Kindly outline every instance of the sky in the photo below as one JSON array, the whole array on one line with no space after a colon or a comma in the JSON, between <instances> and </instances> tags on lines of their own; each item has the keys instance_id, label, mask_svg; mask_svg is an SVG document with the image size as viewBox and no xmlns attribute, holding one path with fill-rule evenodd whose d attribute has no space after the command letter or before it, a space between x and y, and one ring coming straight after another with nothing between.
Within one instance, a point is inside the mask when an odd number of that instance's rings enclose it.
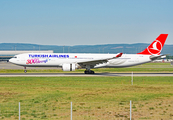
<instances>
[{"instance_id":1,"label":"sky","mask_svg":"<svg viewBox=\"0 0 173 120\"><path fill-rule=\"evenodd\" d=\"M0 43L28 43L46 45L68 45L66 46L83 45L120 44L124 43L128 44L139 43L150 43L162 33L169 34L167 40L165 44L173 44L173 0L0 0Z\"/></svg>"}]
</instances>

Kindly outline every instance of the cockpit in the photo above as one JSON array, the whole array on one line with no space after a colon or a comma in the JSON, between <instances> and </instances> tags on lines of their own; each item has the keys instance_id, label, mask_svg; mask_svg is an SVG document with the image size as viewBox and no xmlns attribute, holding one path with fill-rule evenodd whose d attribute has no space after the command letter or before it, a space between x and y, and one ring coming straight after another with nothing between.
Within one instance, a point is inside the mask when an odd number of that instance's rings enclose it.
<instances>
[{"instance_id":1,"label":"cockpit","mask_svg":"<svg viewBox=\"0 0 173 120\"><path fill-rule=\"evenodd\" d=\"M16 62L17 60L18 62L19 57L16 55L14 56L8 61L15 64Z\"/></svg>"},{"instance_id":2,"label":"cockpit","mask_svg":"<svg viewBox=\"0 0 173 120\"><path fill-rule=\"evenodd\" d=\"M17 58L17 56L13 56L13 58Z\"/></svg>"}]
</instances>

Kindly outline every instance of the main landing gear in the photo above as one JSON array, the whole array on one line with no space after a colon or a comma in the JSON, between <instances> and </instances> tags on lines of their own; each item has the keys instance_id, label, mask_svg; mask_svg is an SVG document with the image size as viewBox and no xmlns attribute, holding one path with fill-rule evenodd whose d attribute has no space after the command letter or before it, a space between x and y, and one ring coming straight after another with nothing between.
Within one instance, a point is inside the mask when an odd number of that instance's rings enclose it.
<instances>
[{"instance_id":1,"label":"main landing gear","mask_svg":"<svg viewBox=\"0 0 173 120\"><path fill-rule=\"evenodd\" d=\"M84 73L87 74L95 74L95 72L91 70L85 70Z\"/></svg>"},{"instance_id":2,"label":"main landing gear","mask_svg":"<svg viewBox=\"0 0 173 120\"><path fill-rule=\"evenodd\" d=\"M86 70L83 72L86 74L95 74L95 72L91 70L90 69L90 65L86 65Z\"/></svg>"},{"instance_id":3,"label":"main landing gear","mask_svg":"<svg viewBox=\"0 0 173 120\"><path fill-rule=\"evenodd\" d=\"M24 69L25 74L27 71L25 66Z\"/></svg>"}]
</instances>

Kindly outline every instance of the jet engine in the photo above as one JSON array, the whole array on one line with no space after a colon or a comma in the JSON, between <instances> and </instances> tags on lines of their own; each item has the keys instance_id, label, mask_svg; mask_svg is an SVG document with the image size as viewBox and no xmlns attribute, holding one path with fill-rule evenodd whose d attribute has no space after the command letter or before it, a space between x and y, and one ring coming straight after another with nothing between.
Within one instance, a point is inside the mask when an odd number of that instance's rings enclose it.
<instances>
[{"instance_id":1,"label":"jet engine","mask_svg":"<svg viewBox=\"0 0 173 120\"><path fill-rule=\"evenodd\" d=\"M67 63L62 65L62 70L65 71L75 71L76 67L75 63Z\"/></svg>"}]
</instances>

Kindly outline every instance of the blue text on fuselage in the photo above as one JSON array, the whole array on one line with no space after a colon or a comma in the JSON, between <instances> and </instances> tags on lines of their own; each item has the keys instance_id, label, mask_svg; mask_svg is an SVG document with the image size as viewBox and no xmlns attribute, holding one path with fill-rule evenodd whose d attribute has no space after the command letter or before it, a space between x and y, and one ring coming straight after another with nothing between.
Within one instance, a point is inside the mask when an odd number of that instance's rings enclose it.
<instances>
[{"instance_id":1,"label":"blue text on fuselage","mask_svg":"<svg viewBox=\"0 0 173 120\"><path fill-rule=\"evenodd\" d=\"M51 54L53 55L49 54L51 55L41 54L29 54L29 57L32 58L69 58L69 55L62 55L60 54L61 55L55 54Z\"/></svg>"}]
</instances>

